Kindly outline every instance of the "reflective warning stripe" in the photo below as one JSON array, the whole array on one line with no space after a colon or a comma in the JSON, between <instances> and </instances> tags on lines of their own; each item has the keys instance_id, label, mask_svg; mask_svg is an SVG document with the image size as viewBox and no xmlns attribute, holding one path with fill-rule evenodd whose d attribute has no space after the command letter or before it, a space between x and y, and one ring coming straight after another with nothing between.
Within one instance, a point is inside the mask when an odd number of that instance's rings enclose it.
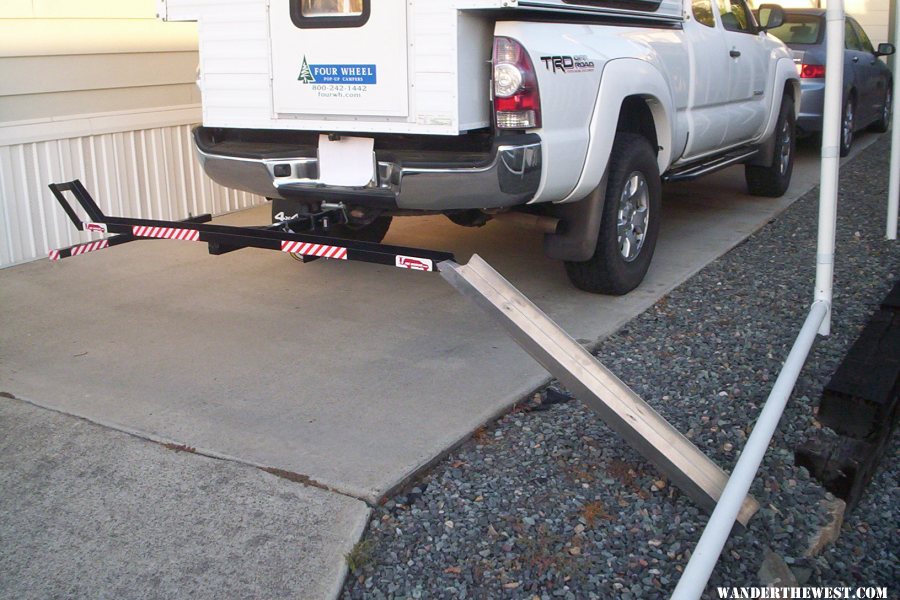
<instances>
[{"instance_id":1,"label":"reflective warning stripe","mask_svg":"<svg viewBox=\"0 0 900 600\"><path fill-rule=\"evenodd\" d=\"M109 247L109 241L105 239L74 246L69 249L69 256L75 256L107 248ZM60 250L51 250L48 256L51 261L56 261L62 258Z\"/></svg>"},{"instance_id":2,"label":"reflective warning stripe","mask_svg":"<svg viewBox=\"0 0 900 600\"><path fill-rule=\"evenodd\" d=\"M132 226L132 232L134 236L139 237L165 239L172 239L190 241L199 241L200 232L197 230L177 228L158 227L146 226Z\"/></svg>"},{"instance_id":3,"label":"reflective warning stripe","mask_svg":"<svg viewBox=\"0 0 900 600\"><path fill-rule=\"evenodd\" d=\"M77 246L71 247L71 255L74 256L107 248L109 244L108 240L104 239Z\"/></svg>"},{"instance_id":4,"label":"reflective warning stripe","mask_svg":"<svg viewBox=\"0 0 900 600\"><path fill-rule=\"evenodd\" d=\"M295 253L307 256L313 256L343 260L347 260L347 249L342 247L308 243L291 241L281 241L281 250L284 252Z\"/></svg>"}]
</instances>

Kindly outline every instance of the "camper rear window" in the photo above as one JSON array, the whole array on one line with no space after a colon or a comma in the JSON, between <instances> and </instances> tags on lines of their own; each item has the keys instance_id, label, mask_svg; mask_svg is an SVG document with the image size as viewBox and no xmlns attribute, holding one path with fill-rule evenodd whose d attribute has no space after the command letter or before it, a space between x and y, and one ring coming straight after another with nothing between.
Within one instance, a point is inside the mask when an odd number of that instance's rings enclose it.
<instances>
[{"instance_id":1,"label":"camper rear window","mask_svg":"<svg viewBox=\"0 0 900 600\"><path fill-rule=\"evenodd\" d=\"M368 21L370 0L291 0L291 19L297 27L305 28L360 27Z\"/></svg>"}]
</instances>

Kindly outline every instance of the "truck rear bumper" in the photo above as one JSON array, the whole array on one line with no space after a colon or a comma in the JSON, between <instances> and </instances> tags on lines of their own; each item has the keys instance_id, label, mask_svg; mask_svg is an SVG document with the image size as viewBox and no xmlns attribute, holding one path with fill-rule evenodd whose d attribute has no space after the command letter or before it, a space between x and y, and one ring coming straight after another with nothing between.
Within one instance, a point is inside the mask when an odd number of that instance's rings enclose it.
<instances>
[{"instance_id":1,"label":"truck rear bumper","mask_svg":"<svg viewBox=\"0 0 900 600\"><path fill-rule=\"evenodd\" d=\"M379 149L376 141L376 174L374 180L364 187L343 187L324 184L319 179L316 143L296 143L230 140L220 141L208 128L198 127L193 132L199 159L207 175L219 184L270 198L301 199L312 201L344 202L348 204L386 209L439 211L461 209L498 208L526 203L533 198L540 184L542 163L541 142L537 134L520 134L495 138L490 148L480 152L459 152L432 150Z\"/></svg>"}]
</instances>

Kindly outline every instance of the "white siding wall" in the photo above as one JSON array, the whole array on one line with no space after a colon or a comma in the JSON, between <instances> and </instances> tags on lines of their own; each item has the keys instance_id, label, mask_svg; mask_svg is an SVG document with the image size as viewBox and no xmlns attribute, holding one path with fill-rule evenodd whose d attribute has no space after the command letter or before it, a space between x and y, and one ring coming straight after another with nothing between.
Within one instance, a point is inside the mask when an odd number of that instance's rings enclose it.
<instances>
[{"instance_id":1,"label":"white siding wall","mask_svg":"<svg viewBox=\"0 0 900 600\"><path fill-rule=\"evenodd\" d=\"M889 25L890 0L846 0L845 8L846 12L854 17L864 29L869 36L874 46L889 41ZM824 7L828 2L823 2Z\"/></svg>"},{"instance_id":2,"label":"white siding wall","mask_svg":"<svg viewBox=\"0 0 900 600\"><path fill-rule=\"evenodd\" d=\"M106 214L144 218L179 219L203 213L220 214L252 206L262 200L249 194L223 188L207 179L194 158L188 124L0 146L0 266L8 266L47 256L48 251L99 237L76 231L47 188L48 183L81 179Z\"/></svg>"},{"instance_id":3,"label":"white siding wall","mask_svg":"<svg viewBox=\"0 0 900 600\"><path fill-rule=\"evenodd\" d=\"M201 121L198 91L194 83L198 59L196 27L189 23L163 23L156 20L154 0L0 0L0 268L48 256L47 251L92 239L91 235L76 231L47 188L48 183L80 179L105 211L110 215L168 219L180 219L202 213L220 214L254 205L262 199L218 186L205 177L193 154L190 125Z\"/></svg>"}]
</instances>

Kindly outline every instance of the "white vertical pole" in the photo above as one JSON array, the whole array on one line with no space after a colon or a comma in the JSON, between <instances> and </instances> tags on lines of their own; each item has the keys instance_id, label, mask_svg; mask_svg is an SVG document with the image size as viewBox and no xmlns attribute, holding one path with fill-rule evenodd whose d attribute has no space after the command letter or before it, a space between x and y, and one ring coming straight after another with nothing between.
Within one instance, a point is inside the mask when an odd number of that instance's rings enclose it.
<instances>
[{"instance_id":1,"label":"white vertical pole","mask_svg":"<svg viewBox=\"0 0 900 600\"><path fill-rule=\"evenodd\" d=\"M830 333L835 242L837 197L840 160L839 148L842 123L844 48L844 0L828 0L826 10L826 74L821 157L820 190L815 292L814 299L825 303L828 307L828 313L819 329L819 335L826 335Z\"/></svg>"},{"instance_id":2,"label":"white vertical pole","mask_svg":"<svg viewBox=\"0 0 900 600\"><path fill-rule=\"evenodd\" d=\"M898 231L898 205L900 205L900 125L895 118L892 123L890 172L888 202L886 236L888 240L896 240ZM900 46L900 0L896 0L893 7L893 15L894 33L893 38L895 46ZM895 67L892 98L895 106L900 92L900 59L896 54L893 63Z\"/></svg>"}]
</instances>

